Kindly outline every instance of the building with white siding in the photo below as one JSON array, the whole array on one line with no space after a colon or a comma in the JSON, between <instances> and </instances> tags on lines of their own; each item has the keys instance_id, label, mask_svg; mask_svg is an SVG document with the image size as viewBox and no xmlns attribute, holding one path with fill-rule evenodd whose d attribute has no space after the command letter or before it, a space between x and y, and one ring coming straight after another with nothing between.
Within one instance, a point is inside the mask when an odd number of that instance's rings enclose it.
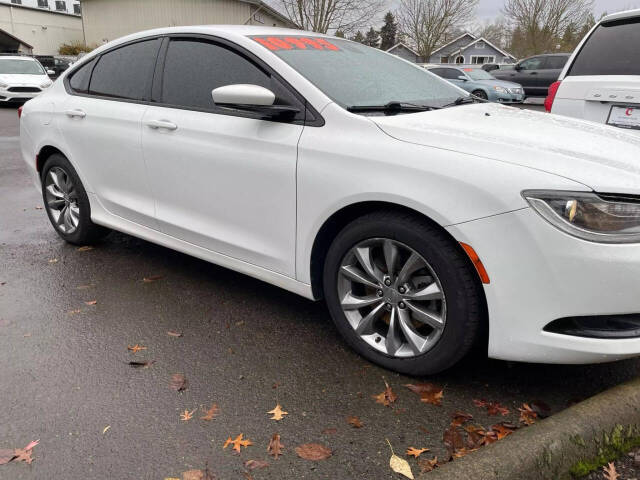
<instances>
[{"instance_id":1,"label":"building with white siding","mask_svg":"<svg viewBox=\"0 0 640 480\"><path fill-rule=\"evenodd\" d=\"M81 0L83 24L87 45L102 44L128 34L154 28L185 25L228 24L245 25L257 25L296 28L296 25L270 6L260 0Z\"/></svg>"},{"instance_id":2,"label":"building with white siding","mask_svg":"<svg viewBox=\"0 0 640 480\"><path fill-rule=\"evenodd\" d=\"M45 10L80 15L81 11L80 0L0 0L0 3L19 5Z\"/></svg>"},{"instance_id":3,"label":"building with white siding","mask_svg":"<svg viewBox=\"0 0 640 480\"><path fill-rule=\"evenodd\" d=\"M84 37L81 16L73 13L73 4L79 3L68 0L64 2L65 10L59 5L60 11L55 10L56 6L53 0L48 0L46 9L42 0L23 0L20 5L16 0L0 0L0 53L32 53L38 55L56 55L61 44L75 42L84 43ZM38 6L39 2L42 6Z\"/></svg>"}]
</instances>

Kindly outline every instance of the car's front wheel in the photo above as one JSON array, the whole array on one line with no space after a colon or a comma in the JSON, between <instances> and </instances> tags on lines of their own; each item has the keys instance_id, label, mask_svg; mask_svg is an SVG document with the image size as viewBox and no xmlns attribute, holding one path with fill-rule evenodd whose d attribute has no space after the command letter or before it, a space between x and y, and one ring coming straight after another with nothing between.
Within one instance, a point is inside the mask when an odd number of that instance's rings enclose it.
<instances>
[{"instance_id":1,"label":"car's front wheel","mask_svg":"<svg viewBox=\"0 0 640 480\"><path fill-rule=\"evenodd\" d=\"M433 374L452 366L468 352L476 339L484 318L481 287L474 271L459 245L438 227L413 215L390 210L366 215L346 226L333 241L326 259L323 279L325 299L337 327L351 347L370 360L392 370L413 375Z\"/></svg>"},{"instance_id":2,"label":"car's front wheel","mask_svg":"<svg viewBox=\"0 0 640 480\"><path fill-rule=\"evenodd\" d=\"M108 229L95 224L91 221L91 214L89 201L85 190L75 170L68 160L62 154L53 154L46 161L43 167L41 176L43 200L47 214L55 230L65 241L75 244L89 244L101 238L109 233Z\"/></svg>"},{"instance_id":3,"label":"car's front wheel","mask_svg":"<svg viewBox=\"0 0 640 480\"><path fill-rule=\"evenodd\" d=\"M473 91L472 94L479 98L484 100L488 100L488 96L486 92L482 90L475 90L477 91Z\"/></svg>"}]
</instances>

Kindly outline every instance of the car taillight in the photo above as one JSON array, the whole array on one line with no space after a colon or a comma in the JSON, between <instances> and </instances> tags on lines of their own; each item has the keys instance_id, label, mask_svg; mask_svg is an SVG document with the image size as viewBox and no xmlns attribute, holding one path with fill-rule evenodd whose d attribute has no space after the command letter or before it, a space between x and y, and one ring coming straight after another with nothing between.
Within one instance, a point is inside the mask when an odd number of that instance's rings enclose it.
<instances>
[{"instance_id":1,"label":"car taillight","mask_svg":"<svg viewBox=\"0 0 640 480\"><path fill-rule=\"evenodd\" d=\"M551 112L554 101L558 90L561 84L561 81L558 81L550 85L548 92L548 95L545 100L544 104L546 112Z\"/></svg>"},{"instance_id":2,"label":"car taillight","mask_svg":"<svg viewBox=\"0 0 640 480\"><path fill-rule=\"evenodd\" d=\"M17 111L18 113L18 117L21 118L22 114L23 106L20 106Z\"/></svg>"}]
</instances>

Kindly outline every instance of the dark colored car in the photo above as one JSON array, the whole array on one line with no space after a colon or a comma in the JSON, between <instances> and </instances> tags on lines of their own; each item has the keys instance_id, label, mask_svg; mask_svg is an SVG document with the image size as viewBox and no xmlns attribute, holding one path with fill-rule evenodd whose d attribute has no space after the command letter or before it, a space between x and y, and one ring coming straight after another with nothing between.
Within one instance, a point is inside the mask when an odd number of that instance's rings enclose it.
<instances>
[{"instance_id":1,"label":"dark colored car","mask_svg":"<svg viewBox=\"0 0 640 480\"><path fill-rule=\"evenodd\" d=\"M60 58L48 55L38 55L34 57L44 66L46 70L50 70L56 73L50 77L56 78L63 72L71 65L71 61L64 58Z\"/></svg>"},{"instance_id":2,"label":"dark colored car","mask_svg":"<svg viewBox=\"0 0 640 480\"><path fill-rule=\"evenodd\" d=\"M531 57L525 59L516 64L512 70L505 70L499 69L492 71L492 75L499 79L515 82L520 84L524 87L526 96L547 96L550 85L557 81L564 67L570 56L568 53L559 53L557 54L544 54Z\"/></svg>"}]
</instances>

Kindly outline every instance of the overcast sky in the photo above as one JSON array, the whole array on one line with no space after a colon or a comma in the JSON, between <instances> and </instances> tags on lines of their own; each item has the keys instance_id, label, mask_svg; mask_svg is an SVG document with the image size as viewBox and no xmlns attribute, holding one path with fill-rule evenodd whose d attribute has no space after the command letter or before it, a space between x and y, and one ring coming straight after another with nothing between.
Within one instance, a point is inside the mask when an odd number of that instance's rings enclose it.
<instances>
[{"instance_id":1,"label":"overcast sky","mask_svg":"<svg viewBox=\"0 0 640 480\"><path fill-rule=\"evenodd\" d=\"M597 17L604 11L611 13L636 6L640 6L640 0L595 0L595 12ZM483 19L489 19L497 16L504 4L504 0L480 0L477 12L477 16Z\"/></svg>"}]
</instances>

